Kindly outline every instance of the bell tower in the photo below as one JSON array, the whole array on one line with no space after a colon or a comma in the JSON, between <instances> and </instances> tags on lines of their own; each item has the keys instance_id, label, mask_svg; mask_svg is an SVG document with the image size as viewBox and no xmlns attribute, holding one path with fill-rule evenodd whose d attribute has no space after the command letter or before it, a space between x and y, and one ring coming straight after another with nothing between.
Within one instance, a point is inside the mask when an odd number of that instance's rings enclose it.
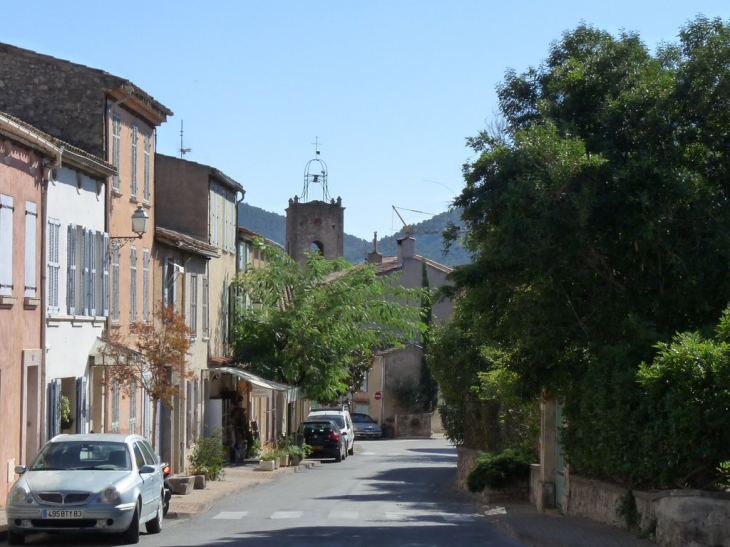
<instances>
[{"instance_id":1,"label":"bell tower","mask_svg":"<svg viewBox=\"0 0 730 547\"><path fill-rule=\"evenodd\" d=\"M321 156L316 142L316 156L305 165L303 194L289 199L289 205L286 211L286 252L303 267L306 263L305 251L318 250L327 260L344 256L344 208L341 203L341 198L333 199L329 196L327 185L327 167ZM321 187L321 201L318 192L316 197L310 200L310 190L317 186Z\"/></svg>"}]
</instances>

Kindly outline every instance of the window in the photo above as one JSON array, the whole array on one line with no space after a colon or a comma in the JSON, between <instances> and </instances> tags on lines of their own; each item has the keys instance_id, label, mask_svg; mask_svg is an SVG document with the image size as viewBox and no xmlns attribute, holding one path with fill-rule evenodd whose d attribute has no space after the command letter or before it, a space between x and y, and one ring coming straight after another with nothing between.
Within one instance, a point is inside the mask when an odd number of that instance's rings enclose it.
<instances>
[{"instance_id":1,"label":"window","mask_svg":"<svg viewBox=\"0 0 730 547\"><path fill-rule=\"evenodd\" d=\"M112 256L111 260L112 276L111 306L112 322L118 324L120 319L120 249L116 246L112 245Z\"/></svg>"},{"instance_id":2,"label":"window","mask_svg":"<svg viewBox=\"0 0 730 547\"><path fill-rule=\"evenodd\" d=\"M101 302L97 309L101 309L103 317L108 317L109 313L109 243L108 234L102 233L100 235L101 247L100 257L102 274L100 279L101 285Z\"/></svg>"},{"instance_id":3,"label":"window","mask_svg":"<svg viewBox=\"0 0 730 547\"><path fill-rule=\"evenodd\" d=\"M68 270L67 275L67 307L69 316L76 314L76 262L77 254L76 250L77 230L77 226L70 224L67 231L67 266Z\"/></svg>"},{"instance_id":4,"label":"window","mask_svg":"<svg viewBox=\"0 0 730 547\"><path fill-rule=\"evenodd\" d=\"M223 295L222 310L222 330L224 342L228 340L229 316L229 287L227 282L224 282L223 287Z\"/></svg>"},{"instance_id":5,"label":"window","mask_svg":"<svg viewBox=\"0 0 730 547\"><path fill-rule=\"evenodd\" d=\"M362 384L359 389L360 392L368 392L368 381L369 373L366 372L363 380Z\"/></svg>"},{"instance_id":6,"label":"window","mask_svg":"<svg viewBox=\"0 0 730 547\"><path fill-rule=\"evenodd\" d=\"M177 293L176 288L177 270L178 266L174 258L164 257L163 276L163 306L175 306Z\"/></svg>"},{"instance_id":7,"label":"window","mask_svg":"<svg viewBox=\"0 0 730 547\"><path fill-rule=\"evenodd\" d=\"M218 204L219 200L218 191L216 185L211 188L210 200L211 198L211 214L210 218L211 230L211 244L218 247L218 221L219 223Z\"/></svg>"},{"instance_id":8,"label":"window","mask_svg":"<svg viewBox=\"0 0 730 547\"><path fill-rule=\"evenodd\" d=\"M24 296L29 297L35 297L37 289L36 274L36 265L38 261L36 255L36 246L37 240L36 236L37 230L37 219L38 219L36 202L26 201L25 212L25 285Z\"/></svg>"},{"instance_id":9,"label":"window","mask_svg":"<svg viewBox=\"0 0 730 547\"><path fill-rule=\"evenodd\" d=\"M119 382L115 380L112 385L111 418L111 433L119 433L119 414L120 392Z\"/></svg>"},{"instance_id":10,"label":"window","mask_svg":"<svg viewBox=\"0 0 730 547\"><path fill-rule=\"evenodd\" d=\"M209 284L207 277L203 277L202 284L203 284L202 307L203 335L204 339L209 337Z\"/></svg>"},{"instance_id":11,"label":"window","mask_svg":"<svg viewBox=\"0 0 730 547\"><path fill-rule=\"evenodd\" d=\"M150 250L145 248L143 251L143 278L142 282L143 286L142 288L143 294L143 321L148 322L150 318L150 301L149 297L150 281L149 273L150 261Z\"/></svg>"},{"instance_id":12,"label":"window","mask_svg":"<svg viewBox=\"0 0 730 547\"><path fill-rule=\"evenodd\" d=\"M223 250L228 251L230 250L228 242L228 213L229 203L228 198L230 193L224 190L221 194L222 208L222 232L222 246Z\"/></svg>"},{"instance_id":13,"label":"window","mask_svg":"<svg viewBox=\"0 0 730 547\"><path fill-rule=\"evenodd\" d=\"M130 179L131 183L130 192L133 197L137 197L137 154L138 132L138 128L136 124L131 126L131 162L130 166L131 170L131 175Z\"/></svg>"},{"instance_id":14,"label":"window","mask_svg":"<svg viewBox=\"0 0 730 547\"><path fill-rule=\"evenodd\" d=\"M11 295L13 287L13 218L13 198L6 195L0 194L0 295Z\"/></svg>"},{"instance_id":15,"label":"window","mask_svg":"<svg viewBox=\"0 0 730 547\"><path fill-rule=\"evenodd\" d=\"M130 247L130 319L130 323L137 321L137 250L135 246Z\"/></svg>"},{"instance_id":16,"label":"window","mask_svg":"<svg viewBox=\"0 0 730 547\"><path fill-rule=\"evenodd\" d=\"M189 326L194 338L197 334L197 322L198 278L197 274L191 274L190 279L190 322Z\"/></svg>"},{"instance_id":17,"label":"window","mask_svg":"<svg viewBox=\"0 0 730 547\"><path fill-rule=\"evenodd\" d=\"M149 134L145 132L144 139L144 177L143 181L144 187L144 194L143 198L145 202L149 202L150 198L150 172L151 150L151 139Z\"/></svg>"},{"instance_id":18,"label":"window","mask_svg":"<svg viewBox=\"0 0 730 547\"><path fill-rule=\"evenodd\" d=\"M159 462L159 458L155 454L150 445L145 441L139 441L135 443L140 449L143 454L145 462L149 465L155 465Z\"/></svg>"},{"instance_id":19,"label":"window","mask_svg":"<svg viewBox=\"0 0 730 547\"><path fill-rule=\"evenodd\" d=\"M59 313L60 309L59 302L59 285L60 263L59 249L60 243L60 222L55 219L48 219L48 242L47 281L48 313Z\"/></svg>"},{"instance_id":20,"label":"window","mask_svg":"<svg viewBox=\"0 0 730 547\"><path fill-rule=\"evenodd\" d=\"M116 113L113 114L112 129L112 164L116 167L117 171L113 178L112 186L114 191L120 192L120 177L119 173L120 161L121 117Z\"/></svg>"}]
</instances>

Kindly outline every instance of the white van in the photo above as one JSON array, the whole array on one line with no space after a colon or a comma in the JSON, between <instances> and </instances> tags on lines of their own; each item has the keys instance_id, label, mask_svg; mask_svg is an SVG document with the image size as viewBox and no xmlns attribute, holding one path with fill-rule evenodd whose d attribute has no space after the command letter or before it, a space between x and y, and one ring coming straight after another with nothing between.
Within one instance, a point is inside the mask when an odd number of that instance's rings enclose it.
<instances>
[{"instance_id":1,"label":"white van","mask_svg":"<svg viewBox=\"0 0 730 547\"><path fill-rule=\"evenodd\" d=\"M352 420L349 411L344 407L323 407L321 408L311 409L307 419L312 418L321 418L325 417L332 418L346 437L346 445L348 455L354 455L354 429Z\"/></svg>"}]
</instances>

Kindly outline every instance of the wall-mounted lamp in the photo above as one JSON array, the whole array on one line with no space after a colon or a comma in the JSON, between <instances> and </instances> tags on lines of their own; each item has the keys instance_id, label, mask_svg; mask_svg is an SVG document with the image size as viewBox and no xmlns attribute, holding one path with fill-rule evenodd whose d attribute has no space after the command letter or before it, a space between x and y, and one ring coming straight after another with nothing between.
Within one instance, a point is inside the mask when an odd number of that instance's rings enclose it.
<instances>
[{"instance_id":1,"label":"wall-mounted lamp","mask_svg":"<svg viewBox=\"0 0 730 547\"><path fill-rule=\"evenodd\" d=\"M132 230L137 236L117 237L110 237L112 244L115 248L120 248L125 244L136 239L141 239L147 230L149 216L142 206L138 206L136 211L132 214Z\"/></svg>"}]
</instances>

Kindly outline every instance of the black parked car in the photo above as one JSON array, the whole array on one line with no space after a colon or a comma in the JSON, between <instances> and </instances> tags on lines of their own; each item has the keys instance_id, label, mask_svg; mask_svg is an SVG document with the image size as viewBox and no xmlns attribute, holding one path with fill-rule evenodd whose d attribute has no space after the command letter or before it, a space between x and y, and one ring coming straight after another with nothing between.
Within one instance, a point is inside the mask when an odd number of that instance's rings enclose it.
<instances>
[{"instance_id":1,"label":"black parked car","mask_svg":"<svg viewBox=\"0 0 730 547\"><path fill-rule=\"evenodd\" d=\"M312 450L311 458L333 458L338 462L342 461L346 456L346 450L345 439L336 423L330 420L322 420L310 419L301 423L297 432L303 435L305 443L311 446Z\"/></svg>"}]
</instances>

